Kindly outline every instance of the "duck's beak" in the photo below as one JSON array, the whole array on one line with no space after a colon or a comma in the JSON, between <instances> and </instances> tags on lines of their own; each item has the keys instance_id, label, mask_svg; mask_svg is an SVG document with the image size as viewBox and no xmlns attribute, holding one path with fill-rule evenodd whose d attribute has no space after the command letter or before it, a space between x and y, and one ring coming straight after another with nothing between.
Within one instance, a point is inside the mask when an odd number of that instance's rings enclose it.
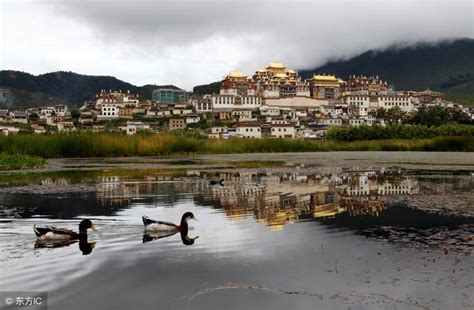
<instances>
[{"instance_id":1,"label":"duck's beak","mask_svg":"<svg viewBox=\"0 0 474 310\"><path fill-rule=\"evenodd\" d=\"M95 232L96 230L97 232L97 230L95 226L96 225L92 225L90 229Z\"/></svg>"},{"instance_id":2,"label":"duck's beak","mask_svg":"<svg viewBox=\"0 0 474 310\"><path fill-rule=\"evenodd\" d=\"M200 221L195 217L191 218L197 221Z\"/></svg>"},{"instance_id":3,"label":"duck's beak","mask_svg":"<svg viewBox=\"0 0 474 310\"><path fill-rule=\"evenodd\" d=\"M92 242L91 244L90 242L90 246L93 250L95 248L96 244L96 242Z\"/></svg>"}]
</instances>

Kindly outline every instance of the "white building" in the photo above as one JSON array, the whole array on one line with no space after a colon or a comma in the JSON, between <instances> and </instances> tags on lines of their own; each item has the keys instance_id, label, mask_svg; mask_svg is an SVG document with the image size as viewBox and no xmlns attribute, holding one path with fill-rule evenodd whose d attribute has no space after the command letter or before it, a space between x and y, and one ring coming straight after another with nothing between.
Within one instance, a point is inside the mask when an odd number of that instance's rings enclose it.
<instances>
[{"instance_id":1,"label":"white building","mask_svg":"<svg viewBox=\"0 0 474 310\"><path fill-rule=\"evenodd\" d=\"M262 106L259 108L260 114L260 115L265 116L280 116L281 112L281 109L277 107Z\"/></svg>"},{"instance_id":2,"label":"white building","mask_svg":"<svg viewBox=\"0 0 474 310\"><path fill-rule=\"evenodd\" d=\"M7 136L11 134L16 134L18 133L20 129L19 128L11 127L0 126L0 135L4 135Z\"/></svg>"},{"instance_id":3,"label":"white building","mask_svg":"<svg viewBox=\"0 0 474 310\"><path fill-rule=\"evenodd\" d=\"M324 115L330 116L334 118L338 117L343 114L341 113L343 112L342 107L333 105L323 105L319 107L319 112Z\"/></svg>"},{"instance_id":4,"label":"white building","mask_svg":"<svg viewBox=\"0 0 474 310\"><path fill-rule=\"evenodd\" d=\"M54 107L54 111L56 115L64 117L67 117L68 115L68 107L65 105L55 105Z\"/></svg>"},{"instance_id":5,"label":"white building","mask_svg":"<svg viewBox=\"0 0 474 310\"><path fill-rule=\"evenodd\" d=\"M186 119L186 124L190 124L197 123L200 121L200 117L197 115L187 115L185 121Z\"/></svg>"},{"instance_id":6,"label":"white building","mask_svg":"<svg viewBox=\"0 0 474 310\"><path fill-rule=\"evenodd\" d=\"M331 126L341 126L342 124L342 119L338 118L320 118L317 120L318 124L318 125Z\"/></svg>"},{"instance_id":7,"label":"white building","mask_svg":"<svg viewBox=\"0 0 474 310\"><path fill-rule=\"evenodd\" d=\"M61 122L57 123L58 132L69 132L75 130L75 126L74 126L73 122Z\"/></svg>"},{"instance_id":8,"label":"white building","mask_svg":"<svg viewBox=\"0 0 474 310\"><path fill-rule=\"evenodd\" d=\"M141 122L128 121L126 125L127 126L123 126L119 127L120 130L127 135L133 135L137 133L137 131L142 130L150 130L150 126Z\"/></svg>"},{"instance_id":9,"label":"white building","mask_svg":"<svg viewBox=\"0 0 474 310\"><path fill-rule=\"evenodd\" d=\"M236 135L237 137L246 138L252 138L257 139L262 138L261 127L262 126L258 123L240 123L236 124Z\"/></svg>"},{"instance_id":10,"label":"white building","mask_svg":"<svg viewBox=\"0 0 474 310\"><path fill-rule=\"evenodd\" d=\"M212 112L212 106L211 95L204 95L202 98L193 100L192 103L197 114L198 113L205 113Z\"/></svg>"},{"instance_id":11,"label":"white building","mask_svg":"<svg viewBox=\"0 0 474 310\"><path fill-rule=\"evenodd\" d=\"M119 117L119 105L114 103L103 103L101 106L101 114L97 115L97 118L100 119L115 119Z\"/></svg>"},{"instance_id":12,"label":"white building","mask_svg":"<svg viewBox=\"0 0 474 310\"><path fill-rule=\"evenodd\" d=\"M377 97L377 107L379 108L390 109L395 107L399 107L401 111L405 112L409 112L413 111L413 107L412 98L411 96L381 96Z\"/></svg>"},{"instance_id":13,"label":"white building","mask_svg":"<svg viewBox=\"0 0 474 310\"><path fill-rule=\"evenodd\" d=\"M289 124L272 124L271 129L271 135L272 137L281 138L294 138L296 133L295 128L293 125Z\"/></svg>"},{"instance_id":14,"label":"white building","mask_svg":"<svg viewBox=\"0 0 474 310\"><path fill-rule=\"evenodd\" d=\"M254 110L258 109L262 104L262 100L259 96L251 95L247 95L243 96L239 95L211 95L211 102L213 111L224 110L240 110L238 109Z\"/></svg>"},{"instance_id":15,"label":"white building","mask_svg":"<svg viewBox=\"0 0 474 310\"><path fill-rule=\"evenodd\" d=\"M55 114L54 108L52 107L41 107L43 108L39 108L39 119L46 119L54 114Z\"/></svg>"}]
</instances>

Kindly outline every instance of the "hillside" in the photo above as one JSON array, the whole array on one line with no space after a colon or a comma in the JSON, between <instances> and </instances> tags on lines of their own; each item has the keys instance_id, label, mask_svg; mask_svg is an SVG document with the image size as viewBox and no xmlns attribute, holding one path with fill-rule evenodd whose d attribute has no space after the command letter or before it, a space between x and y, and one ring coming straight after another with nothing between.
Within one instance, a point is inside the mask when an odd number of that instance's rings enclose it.
<instances>
[{"instance_id":1,"label":"hillside","mask_svg":"<svg viewBox=\"0 0 474 310\"><path fill-rule=\"evenodd\" d=\"M71 72L57 72L44 74L36 76L24 72L0 70L0 87L2 90L0 94L0 106L11 108L20 107L22 108L49 104L54 103L65 103L71 106L81 106L84 101L92 99L102 89L108 89L125 91L129 90L133 93L139 94L141 98L147 99L151 99L151 94L154 89L163 88L178 88L172 85L146 85L139 87L110 76L95 76L83 75Z\"/></svg>"},{"instance_id":2,"label":"hillside","mask_svg":"<svg viewBox=\"0 0 474 310\"><path fill-rule=\"evenodd\" d=\"M382 50L371 50L350 59L330 62L323 66L312 69L299 69L301 76L305 78L309 77L314 73L331 73L345 79L351 74L378 75L390 82L395 89L401 89L422 90L428 87L435 90L445 92L447 99L474 106L474 55L474 39L462 39L433 45L424 44L408 47L393 47ZM136 86L110 76L91 76L68 72L57 72L44 74L36 76L26 73L17 71L0 71L0 106L9 108L37 106L60 102L79 107L86 100L93 98L101 89L128 90L139 95L145 99L150 99L152 90L165 87L178 88L172 85L158 86L154 85ZM194 94L219 93L219 81L194 87Z\"/></svg>"},{"instance_id":3,"label":"hillside","mask_svg":"<svg viewBox=\"0 0 474 310\"><path fill-rule=\"evenodd\" d=\"M350 74L378 75L389 82L396 89L402 89L421 90L429 88L447 93L447 97L452 99L457 98L465 103L472 102L474 95L474 39L461 39L456 41L444 42L436 45L422 44L403 48L393 47L378 51L369 51L350 59L330 62L323 66L309 70L299 70L303 78L311 77L313 73L332 73L346 80Z\"/></svg>"},{"instance_id":4,"label":"hillside","mask_svg":"<svg viewBox=\"0 0 474 310\"><path fill-rule=\"evenodd\" d=\"M194 87L193 89L193 93L198 95L211 94L218 94L220 91L220 82L212 82L214 83L199 85Z\"/></svg>"}]
</instances>

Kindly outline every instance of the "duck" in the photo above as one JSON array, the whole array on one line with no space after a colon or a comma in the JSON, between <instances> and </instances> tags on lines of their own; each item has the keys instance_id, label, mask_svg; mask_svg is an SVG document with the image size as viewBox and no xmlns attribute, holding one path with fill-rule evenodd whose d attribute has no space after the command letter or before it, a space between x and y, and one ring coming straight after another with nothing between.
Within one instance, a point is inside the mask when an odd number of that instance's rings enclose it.
<instances>
[{"instance_id":1,"label":"duck","mask_svg":"<svg viewBox=\"0 0 474 310\"><path fill-rule=\"evenodd\" d=\"M69 241L78 240L87 242L87 230L90 229L96 231L95 227L89 219L83 219L79 224L79 233L65 228L59 228L51 226L41 227L36 227L36 225L32 226L37 237L37 241L42 242L54 242L56 241L61 242L65 242Z\"/></svg>"},{"instance_id":2,"label":"duck","mask_svg":"<svg viewBox=\"0 0 474 310\"><path fill-rule=\"evenodd\" d=\"M211 180L210 183L211 186L218 185L224 186L224 179L222 179L219 181Z\"/></svg>"},{"instance_id":3,"label":"duck","mask_svg":"<svg viewBox=\"0 0 474 310\"><path fill-rule=\"evenodd\" d=\"M180 226L170 222L154 220L151 219L146 216L142 216L142 220L145 227L145 232L169 232L169 233L181 231L185 232L187 235L188 227L188 221L191 219L197 220L197 219L192 212L187 212L182 215ZM164 235L168 236L167 234Z\"/></svg>"}]
</instances>

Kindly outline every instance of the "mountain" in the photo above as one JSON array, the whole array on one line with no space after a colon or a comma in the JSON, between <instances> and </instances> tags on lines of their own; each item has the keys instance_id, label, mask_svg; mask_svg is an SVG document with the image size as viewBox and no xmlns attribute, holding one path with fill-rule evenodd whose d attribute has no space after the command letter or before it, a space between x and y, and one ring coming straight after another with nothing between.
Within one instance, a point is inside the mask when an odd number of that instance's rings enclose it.
<instances>
[{"instance_id":1,"label":"mountain","mask_svg":"<svg viewBox=\"0 0 474 310\"><path fill-rule=\"evenodd\" d=\"M396 90L422 90L428 88L446 93L448 99L454 99L465 103L474 102L474 39L460 39L458 40L441 42L435 45L431 44L419 44L407 47L399 47L395 46L382 50L371 50L350 59L330 62L320 67L308 70L300 70L300 75L305 78L311 77L315 73L327 73L336 74L339 78L347 79L350 74L378 75L389 82Z\"/></svg>"},{"instance_id":2,"label":"mountain","mask_svg":"<svg viewBox=\"0 0 474 310\"><path fill-rule=\"evenodd\" d=\"M393 46L383 50L370 50L350 59L332 61L320 67L312 69L300 70L300 75L305 78L310 77L314 73L332 73L346 80L350 74L378 75L389 82L396 89L422 90L428 87L434 90L445 92L447 99L474 106L474 39L461 39L437 44L421 44L405 47ZM136 86L110 76L95 76L83 75L71 72L55 72L35 76L24 72L0 70L0 107L12 108L65 103L74 106L81 106L84 101L91 99L102 89L108 89L128 91L139 94L141 98L150 99L152 90L165 87L178 88L172 85L157 86L153 85ZM198 94L219 93L220 82L215 82L194 87L194 92Z\"/></svg>"},{"instance_id":3,"label":"mountain","mask_svg":"<svg viewBox=\"0 0 474 310\"><path fill-rule=\"evenodd\" d=\"M193 93L198 95L213 94L218 94L220 91L220 82L212 82L214 83L199 85L194 87L193 89Z\"/></svg>"},{"instance_id":4,"label":"mountain","mask_svg":"<svg viewBox=\"0 0 474 310\"><path fill-rule=\"evenodd\" d=\"M393 46L383 50L371 50L349 59L332 61L322 66L313 69L299 70L300 75L304 78L309 78L315 73L336 74L339 78L347 79L349 75L378 75L389 82L397 90L421 90L429 88L447 93L445 98L463 103L474 103L474 39L460 39L452 41L447 41L436 44L418 44L413 46L403 47ZM215 82L210 84L197 86L193 90L198 93L219 93L219 84Z\"/></svg>"},{"instance_id":5,"label":"mountain","mask_svg":"<svg viewBox=\"0 0 474 310\"><path fill-rule=\"evenodd\" d=\"M63 103L73 106L79 107L87 100L93 99L96 94L102 89L108 89L125 91L130 90L131 93L139 94L142 99L151 99L151 94L154 89L165 88L169 88L180 89L173 85L145 85L139 87L110 76L97 76L83 75L71 72L57 72L44 74L36 76L28 73L17 71L4 70L0 72L0 106L10 108L23 108L44 105Z\"/></svg>"}]
</instances>

